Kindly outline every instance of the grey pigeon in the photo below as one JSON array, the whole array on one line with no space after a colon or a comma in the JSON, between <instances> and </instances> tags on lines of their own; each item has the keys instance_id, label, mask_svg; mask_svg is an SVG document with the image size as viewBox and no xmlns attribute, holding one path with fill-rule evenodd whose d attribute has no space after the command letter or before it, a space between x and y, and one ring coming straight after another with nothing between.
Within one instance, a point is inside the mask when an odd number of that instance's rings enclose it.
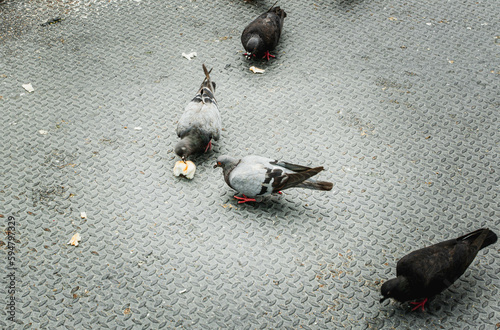
<instances>
[{"instance_id":1,"label":"grey pigeon","mask_svg":"<svg viewBox=\"0 0 500 330\"><path fill-rule=\"evenodd\" d=\"M260 15L245 28L241 37L241 41L246 51L245 55L250 58L251 56L265 58L276 57L268 52L274 50L277 45L280 38L286 12L280 8L272 6L268 11Z\"/></svg>"},{"instance_id":2,"label":"grey pigeon","mask_svg":"<svg viewBox=\"0 0 500 330\"><path fill-rule=\"evenodd\" d=\"M451 285L465 272L476 256L478 251L496 242L497 240L497 235L489 229L483 228L457 238L449 240L427 247L417 250L403 257L397 264L396 272L397 277L386 282L382 285L381 290L383 297L380 301L381 302L389 298L393 298L401 302L423 299L421 302L410 302L415 306L413 310L420 308L424 311L424 306L428 299L440 293Z\"/></svg>"},{"instance_id":3,"label":"grey pigeon","mask_svg":"<svg viewBox=\"0 0 500 330\"><path fill-rule=\"evenodd\" d=\"M289 188L296 187L327 191L332 189L333 184L329 182L317 181L310 178L323 170L323 167L312 168L288 163L263 157L252 155L246 156L241 159L237 159L226 155L218 156L217 162L214 168L218 167L222 167L225 181L231 188L243 194L243 197L233 196L241 203L252 201L258 201L253 197L262 196L267 196Z\"/></svg>"},{"instance_id":4,"label":"grey pigeon","mask_svg":"<svg viewBox=\"0 0 500 330\"><path fill-rule=\"evenodd\" d=\"M188 103L183 114L178 122L177 131L177 135L182 139L175 145L175 153L185 161L190 155L205 152L212 148L211 140L219 140L221 132L221 119L217 103L214 95L216 83L210 80L209 72L203 63L202 67L205 73L205 77L195 97Z\"/></svg>"}]
</instances>

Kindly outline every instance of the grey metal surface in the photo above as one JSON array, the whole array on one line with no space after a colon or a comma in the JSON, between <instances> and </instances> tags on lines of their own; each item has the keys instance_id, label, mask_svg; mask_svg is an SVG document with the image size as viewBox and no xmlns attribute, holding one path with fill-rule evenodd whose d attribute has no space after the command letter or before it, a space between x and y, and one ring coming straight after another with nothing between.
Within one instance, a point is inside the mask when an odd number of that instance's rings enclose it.
<instances>
[{"instance_id":1,"label":"grey metal surface","mask_svg":"<svg viewBox=\"0 0 500 330\"><path fill-rule=\"evenodd\" d=\"M0 14L1 208L0 264L7 264L7 216L16 217L16 323L6 320L7 286L0 280L0 328L194 328L434 328L491 329L500 326L500 249L498 244L482 251L465 275L432 302L426 313L410 312L406 305L378 302L380 282L394 276L396 261L409 251L486 226L500 234L500 198L499 43L499 1L280 1L288 15L276 59L266 63L245 61L239 39L243 26L273 3L265 1L139 1L8 1L0 2ZM224 153L240 156L252 153L327 168L319 177L335 183L331 193L296 190L258 205L237 205L213 162L217 155ZM201 62L212 68L225 131L214 151L198 159L196 177L191 182L173 176L175 124L203 78ZM66 244L76 231L83 237L79 247ZM253 75L248 69L252 64L267 70L263 75ZM43 27L39 25L59 15L64 21ZM194 50L199 56L189 61L180 54ZM36 91L28 94L21 85L30 82Z\"/></svg>"}]
</instances>

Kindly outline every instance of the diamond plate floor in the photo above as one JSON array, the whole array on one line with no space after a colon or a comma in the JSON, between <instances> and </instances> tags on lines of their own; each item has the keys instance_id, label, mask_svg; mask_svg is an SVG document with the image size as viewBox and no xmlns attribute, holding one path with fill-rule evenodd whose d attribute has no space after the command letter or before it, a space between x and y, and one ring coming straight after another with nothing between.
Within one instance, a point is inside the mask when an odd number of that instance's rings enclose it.
<instances>
[{"instance_id":1,"label":"diamond plate floor","mask_svg":"<svg viewBox=\"0 0 500 330\"><path fill-rule=\"evenodd\" d=\"M147 328L303 328L308 329L357 328L400 328L491 329L500 327L500 244L484 250L460 280L434 300L426 313L410 312L406 305L378 302L380 282L394 276L396 261L409 251L486 226L500 234L499 20L500 6L497 0L477 1L343 1L331 0L279 2L288 14L276 59L266 63L245 61L239 38L244 26L273 3L261 0L82 1L0 0L0 102L1 120L0 195L1 210L0 263L7 266L8 234L16 236L16 323L8 320L6 276L0 280L0 328L36 329ZM211 168L217 155L224 153L240 156L252 153L327 168L320 177L335 183L332 193L290 190L282 197L257 205L237 205L219 170ZM195 178L191 182L172 176L176 121L202 81L201 62L212 68L225 132L212 153L200 157ZM78 248L65 244L77 232L83 237ZM8 216L17 219L14 234L7 229ZM267 71L255 76L248 69L253 64ZM180 54L195 50L199 56L189 61ZM31 83L35 91L29 94L21 85ZM59 24L39 25L60 16Z\"/></svg>"}]
</instances>

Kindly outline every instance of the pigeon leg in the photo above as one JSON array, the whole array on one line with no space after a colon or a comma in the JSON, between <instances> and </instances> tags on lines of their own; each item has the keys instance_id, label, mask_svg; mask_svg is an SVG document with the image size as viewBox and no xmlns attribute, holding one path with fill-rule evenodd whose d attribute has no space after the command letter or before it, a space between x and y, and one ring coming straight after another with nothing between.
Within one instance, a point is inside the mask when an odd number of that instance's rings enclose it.
<instances>
[{"instance_id":1,"label":"pigeon leg","mask_svg":"<svg viewBox=\"0 0 500 330\"><path fill-rule=\"evenodd\" d=\"M243 197L235 196L233 197L239 200L238 203L238 204L248 202L256 202L256 199L254 198L249 198L243 194Z\"/></svg>"},{"instance_id":2,"label":"pigeon leg","mask_svg":"<svg viewBox=\"0 0 500 330\"><path fill-rule=\"evenodd\" d=\"M269 51L266 51L265 55L262 57L265 58L269 61L270 57L275 58L276 56L270 54Z\"/></svg>"},{"instance_id":3,"label":"pigeon leg","mask_svg":"<svg viewBox=\"0 0 500 330\"><path fill-rule=\"evenodd\" d=\"M212 150L212 145L211 140L210 140L206 147L204 152L206 153L208 150Z\"/></svg>"},{"instance_id":4,"label":"pigeon leg","mask_svg":"<svg viewBox=\"0 0 500 330\"><path fill-rule=\"evenodd\" d=\"M416 306L412 308L412 311L414 311L419 308L421 308L423 313L425 311L424 308L425 303L428 301L428 298L425 298L423 301L419 302L411 302L409 303Z\"/></svg>"}]
</instances>

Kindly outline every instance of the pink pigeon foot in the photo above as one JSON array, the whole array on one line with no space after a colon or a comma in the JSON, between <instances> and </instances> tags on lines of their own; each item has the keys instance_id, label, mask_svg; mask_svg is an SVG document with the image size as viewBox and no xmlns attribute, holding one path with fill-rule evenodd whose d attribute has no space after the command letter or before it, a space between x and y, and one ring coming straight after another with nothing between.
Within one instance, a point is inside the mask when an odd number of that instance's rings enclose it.
<instances>
[{"instance_id":1,"label":"pink pigeon foot","mask_svg":"<svg viewBox=\"0 0 500 330\"><path fill-rule=\"evenodd\" d=\"M210 140L206 147L204 152L206 153L208 150L212 150L212 144Z\"/></svg>"},{"instance_id":2,"label":"pink pigeon foot","mask_svg":"<svg viewBox=\"0 0 500 330\"><path fill-rule=\"evenodd\" d=\"M243 194L243 197L235 196L233 197L237 199L238 199L238 204L248 202L256 202L256 199L254 198L249 198Z\"/></svg>"},{"instance_id":3,"label":"pink pigeon foot","mask_svg":"<svg viewBox=\"0 0 500 330\"><path fill-rule=\"evenodd\" d=\"M266 51L265 55L262 57L265 58L269 61L270 57L275 58L276 56L270 54L269 51Z\"/></svg>"},{"instance_id":4,"label":"pink pigeon foot","mask_svg":"<svg viewBox=\"0 0 500 330\"><path fill-rule=\"evenodd\" d=\"M426 311L424 309L425 302L426 303L428 300L428 298L425 298L423 301L419 302L411 302L409 303L416 306L412 308L412 311L414 311L418 309L419 308L421 308L422 312Z\"/></svg>"}]
</instances>

